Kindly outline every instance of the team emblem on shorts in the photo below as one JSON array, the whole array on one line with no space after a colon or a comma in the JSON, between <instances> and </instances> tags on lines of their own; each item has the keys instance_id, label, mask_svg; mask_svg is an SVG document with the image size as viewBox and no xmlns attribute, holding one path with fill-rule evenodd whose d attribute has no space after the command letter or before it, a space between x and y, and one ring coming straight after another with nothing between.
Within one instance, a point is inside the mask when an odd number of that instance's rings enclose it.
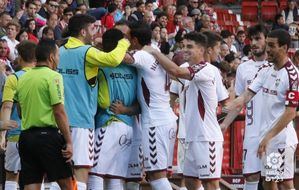
<instances>
[{"instance_id":1,"label":"team emblem on shorts","mask_svg":"<svg viewBox=\"0 0 299 190\"><path fill-rule=\"evenodd\" d=\"M267 158L267 166L272 169L276 169L280 168L280 167L283 162L283 160L280 153L271 153Z\"/></svg>"},{"instance_id":2,"label":"team emblem on shorts","mask_svg":"<svg viewBox=\"0 0 299 190\"><path fill-rule=\"evenodd\" d=\"M281 178L283 171L280 170L281 166L283 165L283 161L282 154L280 153L274 153L274 152L267 156L265 169L266 173L266 181L273 181L271 180L277 181L277 182L281 180L283 178Z\"/></svg>"}]
</instances>

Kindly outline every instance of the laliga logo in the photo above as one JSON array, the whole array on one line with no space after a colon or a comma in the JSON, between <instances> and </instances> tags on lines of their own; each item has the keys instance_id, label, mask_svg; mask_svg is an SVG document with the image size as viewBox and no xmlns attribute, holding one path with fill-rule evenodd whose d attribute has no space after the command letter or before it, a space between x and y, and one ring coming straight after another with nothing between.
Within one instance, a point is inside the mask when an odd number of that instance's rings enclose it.
<instances>
[{"instance_id":1,"label":"laliga logo","mask_svg":"<svg viewBox=\"0 0 299 190\"><path fill-rule=\"evenodd\" d=\"M282 158L280 153L271 153L267 158L267 165L269 168L270 169L279 169L281 165L283 162Z\"/></svg>"}]
</instances>

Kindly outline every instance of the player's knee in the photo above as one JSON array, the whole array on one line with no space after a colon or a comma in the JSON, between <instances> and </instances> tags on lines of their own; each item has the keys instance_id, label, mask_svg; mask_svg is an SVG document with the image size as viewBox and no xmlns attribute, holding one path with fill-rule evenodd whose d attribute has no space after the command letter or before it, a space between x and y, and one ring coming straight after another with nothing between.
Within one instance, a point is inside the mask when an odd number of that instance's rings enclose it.
<instances>
[{"instance_id":1,"label":"player's knee","mask_svg":"<svg viewBox=\"0 0 299 190\"><path fill-rule=\"evenodd\" d=\"M150 181L152 181L163 178L166 178L166 171L150 171L152 172L147 172L147 175Z\"/></svg>"},{"instance_id":2,"label":"player's knee","mask_svg":"<svg viewBox=\"0 0 299 190\"><path fill-rule=\"evenodd\" d=\"M286 181L280 182L279 184L279 188L282 190L291 190L295 189L294 186L293 180L288 180Z\"/></svg>"},{"instance_id":3,"label":"player's knee","mask_svg":"<svg viewBox=\"0 0 299 190\"><path fill-rule=\"evenodd\" d=\"M257 174L252 174L245 176L245 180L248 182L258 182L260 179L260 173L255 173Z\"/></svg>"},{"instance_id":4,"label":"player's knee","mask_svg":"<svg viewBox=\"0 0 299 190\"><path fill-rule=\"evenodd\" d=\"M204 181L205 187L205 189L217 190L219 187L219 180L209 180L205 182Z\"/></svg>"},{"instance_id":5,"label":"player's knee","mask_svg":"<svg viewBox=\"0 0 299 190\"><path fill-rule=\"evenodd\" d=\"M57 181L57 183L58 183L61 190L68 190L73 189L73 187L72 178L70 177L71 178L62 179Z\"/></svg>"},{"instance_id":6,"label":"player's knee","mask_svg":"<svg viewBox=\"0 0 299 190\"><path fill-rule=\"evenodd\" d=\"M87 183L88 179L89 171L91 169L87 168L83 168L79 167L78 168L74 168L74 174L76 178L76 180L82 182Z\"/></svg>"}]
</instances>

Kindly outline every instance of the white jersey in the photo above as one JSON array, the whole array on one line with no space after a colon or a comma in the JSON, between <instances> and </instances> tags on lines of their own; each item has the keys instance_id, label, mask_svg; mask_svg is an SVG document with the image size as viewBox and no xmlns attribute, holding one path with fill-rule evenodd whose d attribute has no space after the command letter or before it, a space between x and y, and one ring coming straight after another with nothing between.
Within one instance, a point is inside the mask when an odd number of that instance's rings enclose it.
<instances>
[{"instance_id":1,"label":"white jersey","mask_svg":"<svg viewBox=\"0 0 299 190\"><path fill-rule=\"evenodd\" d=\"M246 108L246 116L245 121L246 125L245 130L245 137L243 138L259 137L260 127L260 121L263 117L263 110L259 107L262 103L262 95L261 91L255 95L251 101L247 103ZM235 87L235 91L237 96L240 96L246 89L250 83L251 83L259 69L261 65L262 65L268 62L266 61L254 61L252 58L248 61L243 63L238 66L236 74Z\"/></svg>"},{"instance_id":2,"label":"white jersey","mask_svg":"<svg viewBox=\"0 0 299 190\"><path fill-rule=\"evenodd\" d=\"M212 65L204 62L199 64L193 65L189 68L192 80L188 84L186 88L186 115L187 117L185 121L186 127L186 142L197 141L223 141L223 137L217 118L216 112L218 104L217 92L216 87L216 78L214 70Z\"/></svg>"},{"instance_id":3,"label":"white jersey","mask_svg":"<svg viewBox=\"0 0 299 190\"><path fill-rule=\"evenodd\" d=\"M186 89L183 87L188 86L188 80L180 79L178 79L178 81L173 80L170 87L170 92L178 95L179 97L179 110L180 114L179 123L178 138L185 138L186 136L184 120L185 120L185 103ZM218 103L228 98L228 93L222 81L222 77L218 68L213 65L210 66L213 70L215 74L215 77L216 89ZM180 67L188 67L190 63L183 63L185 64L180 65Z\"/></svg>"},{"instance_id":4,"label":"white jersey","mask_svg":"<svg viewBox=\"0 0 299 190\"><path fill-rule=\"evenodd\" d=\"M156 126L167 125L172 121L177 119L170 106L170 97L169 93L170 83L170 79L166 72L154 57L150 54L145 51L142 50L135 52L133 56L135 60L134 66L136 67L138 71L137 94L139 103L141 107L141 113L142 127L147 127Z\"/></svg>"},{"instance_id":5,"label":"white jersey","mask_svg":"<svg viewBox=\"0 0 299 190\"><path fill-rule=\"evenodd\" d=\"M260 139L262 139L275 125L285 110L285 106L297 107L299 98L298 85L299 79L297 70L291 61L288 61L281 69L277 70L274 68L274 64L270 63L267 63L261 66L253 82L249 85L248 89L256 93L258 93L260 90L262 94L261 103L259 107L262 111L261 121L260 126ZM290 122L279 134L272 138L269 144L269 147L282 148L288 147L297 144L298 142L295 130L292 122Z\"/></svg>"}]
</instances>

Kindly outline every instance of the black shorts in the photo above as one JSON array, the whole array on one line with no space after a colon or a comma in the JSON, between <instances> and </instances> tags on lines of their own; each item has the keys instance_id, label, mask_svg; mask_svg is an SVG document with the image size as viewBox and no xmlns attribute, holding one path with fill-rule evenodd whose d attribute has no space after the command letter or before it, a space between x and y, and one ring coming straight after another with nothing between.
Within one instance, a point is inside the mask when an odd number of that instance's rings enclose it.
<instances>
[{"instance_id":1,"label":"black shorts","mask_svg":"<svg viewBox=\"0 0 299 190\"><path fill-rule=\"evenodd\" d=\"M67 178L72 176L72 169L70 164L66 163L66 159L62 156L62 150L65 144L63 136L59 133L57 128L48 127L42 128L36 127L21 132L19 143L19 151L21 163L21 180L24 185L32 184L37 183L42 183L44 175L46 174L49 181L58 181L56 180Z\"/></svg>"}]
</instances>

